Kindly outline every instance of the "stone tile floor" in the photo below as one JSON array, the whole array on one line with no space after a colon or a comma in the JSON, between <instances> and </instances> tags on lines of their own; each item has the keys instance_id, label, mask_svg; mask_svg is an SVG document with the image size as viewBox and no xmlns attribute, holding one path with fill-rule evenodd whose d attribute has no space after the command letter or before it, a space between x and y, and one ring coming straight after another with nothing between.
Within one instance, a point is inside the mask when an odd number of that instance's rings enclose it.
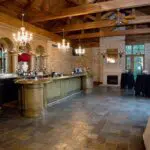
<instances>
[{"instance_id":1,"label":"stone tile floor","mask_svg":"<svg viewBox=\"0 0 150 150\"><path fill-rule=\"evenodd\" d=\"M131 91L119 91L121 90L116 88L112 88L98 87L100 88L95 88L92 94L86 96L84 95L69 100L48 108L44 113L42 117L34 119L28 118L24 118L19 115L16 109L12 108L5 108L3 113L0 116L0 150L144 150L144 146L143 142L142 137L148 118L150 114L150 99L139 97L138 98L134 97Z\"/></svg>"}]
</instances>

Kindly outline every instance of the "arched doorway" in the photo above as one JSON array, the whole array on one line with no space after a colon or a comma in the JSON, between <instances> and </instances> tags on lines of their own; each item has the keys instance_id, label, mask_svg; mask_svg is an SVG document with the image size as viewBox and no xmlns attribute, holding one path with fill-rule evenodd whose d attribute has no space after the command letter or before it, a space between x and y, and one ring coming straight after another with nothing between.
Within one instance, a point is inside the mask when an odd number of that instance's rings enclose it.
<instances>
[{"instance_id":1,"label":"arched doorway","mask_svg":"<svg viewBox=\"0 0 150 150\"><path fill-rule=\"evenodd\" d=\"M35 66L37 71L39 72L43 72L46 68L47 64L46 65L47 62L46 57L47 59L46 55L47 57L45 49L42 45L38 45L35 52L36 56L36 66Z\"/></svg>"},{"instance_id":2,"label":"arched doorway","mask_svg":"<svg viewBox=\"0 0 150 150\"><path fill-rule=\"evenodd\" d=\"M11 61L11 56L10 54L13 49L14 45L12 41L8 38L4 37L3 37L1 38L0 39L0 72L2 73L6 73L11 72L12 68L11 70L12 66L11 65L12 63L11 64L12 59Z\"/></svg>"}]
</instances>

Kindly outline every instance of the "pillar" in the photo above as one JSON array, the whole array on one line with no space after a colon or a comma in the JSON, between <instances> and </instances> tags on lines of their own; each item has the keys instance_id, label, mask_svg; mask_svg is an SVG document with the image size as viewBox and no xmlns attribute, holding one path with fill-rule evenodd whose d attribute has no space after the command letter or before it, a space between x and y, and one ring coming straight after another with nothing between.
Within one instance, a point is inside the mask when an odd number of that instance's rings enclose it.
<instances>
[{"instance_id":1,"label":"pillar","mask_svg":"<svg viewBox=\"0 0 150 150\"><path fill-rule=\"evenodd\" d=\"M10 63L13 63L9 66L11 66L11 71L12 73L16 73L16 72L18 65L18 53L13 53L11 54L12 62Z\"/></svg>"},{"instance_id":2,"label":"pillar","mask_svg":"<svg viewBox=\"0 0 150 150\"><path fill-rule=\"evenodd\" d=\"M21 106L19 107L23 110L22 111L23 116L28 117L40 117L38 116L42 115L43 110L44 106L43 102L44 86L43 84L25 84L23 85L22 85L20 101Z\"/></svg>"},{"instance_id":3,"label":"pillar","mask_svg":"<svg viewBox=\"0 0 150 150\"><path fill-rule=\"evenodd\" d=\"M35 55L33 54L31 55L30 66L30 71L36 70L35 69Z\"/></svg>"}]
</instances>

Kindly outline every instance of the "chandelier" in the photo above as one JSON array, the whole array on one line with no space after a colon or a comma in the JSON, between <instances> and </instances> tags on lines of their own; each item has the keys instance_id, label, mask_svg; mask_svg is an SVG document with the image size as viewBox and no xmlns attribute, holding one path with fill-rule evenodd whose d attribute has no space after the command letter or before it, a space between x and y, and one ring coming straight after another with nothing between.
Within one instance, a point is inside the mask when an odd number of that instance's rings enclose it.
<instances>
[{"instance_id":1,"label":"chandelier","mask_svg":"<svg viewBox=\"0 0 150 150\"><path fill-rule=\"evenodd\" d=\"M77 55L81 56L85 54L85 49L81 47L80 43L80 39L79 41L79 47L76 49L75 50L76 55Z\"/></svg>"},{"instance_id":2,"label":"chandelier","mask_svg":"<svg viewBox=\"0 0 150 150\"><path fill-rule=\"evenodd\" d=\"M13 37L15 41L20 45L18 46L26 46L26 44L30 42L33 38L33 37L32 33L31 33L27 31L26 30L24 26L24 14L22 14L22 26L18 32L17 33L13 33Z\"/></svg>"},{"instance_id":3,"label":"chandelier","mask_svg":"<svg viewBox=\"0 0 150 150\"><path fill-rule=\"evenodd\" d=\"M67 40L64 38L64 28L63 30L63 36L62 43L61 43L56 44L58 45L58 49L60 49L64 51L68 50L69 48L70 50L70 43L65 41Z\"/></svg>"}]
</instances>

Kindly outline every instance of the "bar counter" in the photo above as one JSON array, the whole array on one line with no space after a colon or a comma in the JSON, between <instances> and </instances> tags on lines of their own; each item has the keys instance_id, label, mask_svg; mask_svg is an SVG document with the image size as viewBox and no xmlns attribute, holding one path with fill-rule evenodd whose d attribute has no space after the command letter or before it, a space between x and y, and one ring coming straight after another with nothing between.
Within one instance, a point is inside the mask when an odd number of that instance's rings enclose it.
<instances>
[{"instance_id":1,"label":"bar counter","mask_svg":"<svg viewBox=\"0 0 150 150\"><path fill-rule=\"evenodd\" d=\"M78 93L81 91L86 91L86 90L91 88L92 87L87 87L86 80L87 80L87 76L85 74L82 74L78 75L74 75L59 77L49 78L37 79L39 80L31 79L17 79L15 83L20 85L19 90L19 102L20 110L23 115L27 117L37 117L41 115L44 109L45 108L46 108L48 104L73 94Z\"/></svg>"}]
</instances>

